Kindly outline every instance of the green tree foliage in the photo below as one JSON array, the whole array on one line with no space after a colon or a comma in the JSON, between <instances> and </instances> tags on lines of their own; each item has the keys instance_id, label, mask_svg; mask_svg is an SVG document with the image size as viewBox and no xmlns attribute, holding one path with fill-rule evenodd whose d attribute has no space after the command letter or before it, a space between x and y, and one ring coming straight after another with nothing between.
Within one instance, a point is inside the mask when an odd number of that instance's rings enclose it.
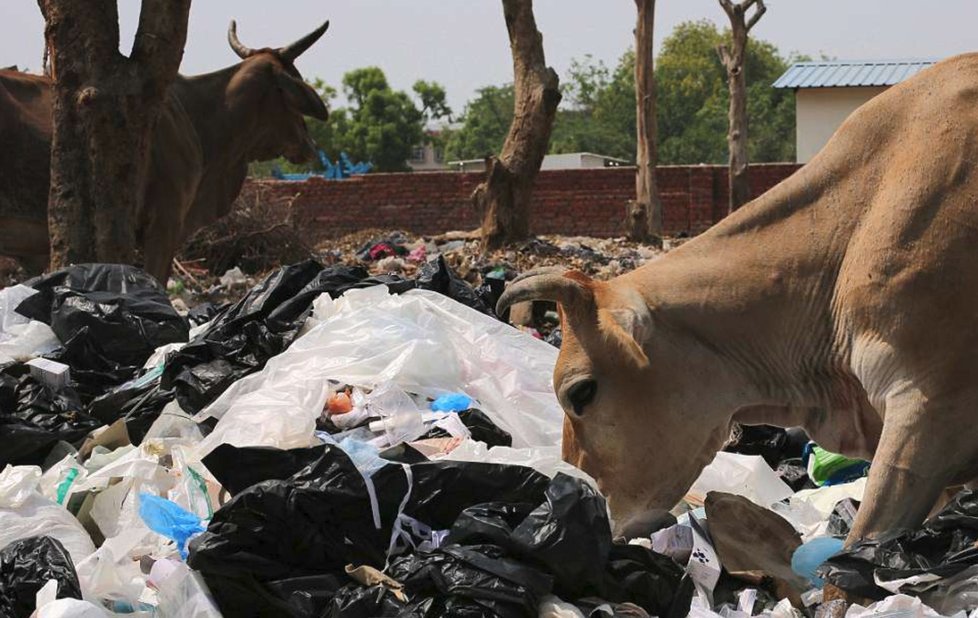
<instances>
[{"instance_id":1,"label":"green tree foliage","mask_svg":"<svg viewBox=\"0 0 978 618\"><path fill-rule=\"evenodd\" d=\"M451 120L452 112L451 108L447 105L447 96L444 87L435 82L428 82L423 80L419 80L414 83L412 89L418 97L421 103L421 112L426 121L444 119Z\"/></svg>"},{"instance_id":2,"label":"green tree foliage","mask_svg":"<svg viewBox=\"0 0 978 618\"><path fill-rule=\"evenodd\" d=\"M658 98L659 164L725 163L727 159L727 126L728 94L725 74L715 48L727 35L709 21L683 22L664 40L655 65ZM627 51L613 70L589 56L573 62L563 84L564 104L556 120L550 147L553 153L587 151L633 160L635 152L634 52ZM794 93L770 87L790 63L772 44L752 38L746 60L751 161L793 161L795 152ZM461 128L448 137L448 158L462 159L479 158L500 150L512 117L512 92L509 86L483 88L464 110Z\"/></svg>"},{"instance_id":3,"label":"green tree foliage","mask_svg":"<svg viewBox=\"0 0 978 618\"><path fill-rule=\"evenodd\" d=\"M463 125L461 129L452 132L447 138L445 156L446 160L458 160L482 158L490 154L498 154L502 147L513 117L514 109L514 93L512 83L501 86L489 86L478 90L476 98L467 104L462 120Z\"/></svg>"},{"instance_id":4,"label":"green tree foliage","mask_svg":"<svg viewBox=\"0 0 978 618\"><path fill-rule=\"evenodd\" d=\"M665 164L722 163L727 159L726 131L729 97L724 70L717 57L716 47L730 35L722 33L709 21L681 23L664 41L656 63L657 88L659 111L659 145L660 161ZM788 62L771 43L752 38L749 44L745 66L747 75L750 161L793 161L795 152L794 117L794 97L793 92L773 89L771 85L787 68Z\"/></svg>"},{"instance_id":5,"label":"green tree foliage","mask_svg":"<svg viewBox=\"0 0 978 618\"><path fill-rule=\"evenodd\" d=\"M377 67L366 67L347 72L342 79L342 89L349 106L336 108L329 103L337 98L337 90L318 79L311 83L330 108L330 117L326 122L310 119L306 120L311 136L332 161L338 160L341 152L346 152L353 161L371 161L374 165L373 170L383 172L408 171L407 160L411 158L414 148L425 139L424 129L426 122L451 116L444 89L440 84L420 80L414 84L413 90L421 103L417 105L409 94L391 88L383 71ZM318 162L294 166L283 159L251 165L251 174L261 176L269 175L274 165L287 172L317 170L321 168Z\"/></svg>"}]
</instances>

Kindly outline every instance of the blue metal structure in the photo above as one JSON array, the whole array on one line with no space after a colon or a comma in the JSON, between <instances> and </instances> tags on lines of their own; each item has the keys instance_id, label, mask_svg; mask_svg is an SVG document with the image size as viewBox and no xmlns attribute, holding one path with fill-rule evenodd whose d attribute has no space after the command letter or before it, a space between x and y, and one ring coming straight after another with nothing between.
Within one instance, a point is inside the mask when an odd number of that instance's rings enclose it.
<instances>
[{"instance_id":1,"label":"blue metal structure","mask_svg":"<svg viewBox=\"0 0 978 618\"><path fill-rule=\"evenodd\" d=\"M890 60L883 59L862 61L850 60L838 60L794 63L773 85L774 88L791 88L870 87L892 86L906 79L937 62L937 59L924 59Z\"/></svg>"},{"instance_id":2,"label":"blue metal structure","mask_svg":"<svg viewBox=\"0 0 978 618\"><path fill-rule=\"evenodd\" d=\"M289 181L303 181L313 176L320 176L332 180L342 180L352 176L366 174L373 168L372 163L367 162L353 163L345 152L340 152L340 160L335 163L329 160L324 151L318 150L318 156L324 172L290 173L285 173L276 164L272 169L271 174L274 179Z\"/></svg>"}]
</instances>

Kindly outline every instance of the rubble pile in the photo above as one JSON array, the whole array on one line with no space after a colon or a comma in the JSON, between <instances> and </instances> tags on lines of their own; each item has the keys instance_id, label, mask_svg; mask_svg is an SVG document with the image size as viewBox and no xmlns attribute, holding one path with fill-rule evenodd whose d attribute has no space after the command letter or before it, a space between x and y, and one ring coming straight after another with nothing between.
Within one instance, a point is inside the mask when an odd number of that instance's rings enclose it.
<instances>
[{"instance_id":1,"label":"rubble pile","mask_svg":"<svg viewBox=\"0 0 978 618\"><path fill-rule=\"evenodd\" d=\"M866 464L823 451L798 429L739 427L671 516L637 538L615 538L605 500L588 476L560 459L563 414L550 384L558 348L505 323L493 311L506 280L525 267L578 260L592 268L630 268L655 255L615 253L599 244L534 241L523 250L481 258L464 240L422 241L389 236L356 243L358 257L299 262L253 279L239 271L223 274L237 298L176 309L167 291L136 267L81 264L0 290L0 613L16 617L421 616L577 617L582 616L739 617L820 615L957 616L978 608L978 497L965 490L920 529L841 548L865 489ZM846 609L823 594L825 582L866 600Z\"/></svg>"}]
</instances>

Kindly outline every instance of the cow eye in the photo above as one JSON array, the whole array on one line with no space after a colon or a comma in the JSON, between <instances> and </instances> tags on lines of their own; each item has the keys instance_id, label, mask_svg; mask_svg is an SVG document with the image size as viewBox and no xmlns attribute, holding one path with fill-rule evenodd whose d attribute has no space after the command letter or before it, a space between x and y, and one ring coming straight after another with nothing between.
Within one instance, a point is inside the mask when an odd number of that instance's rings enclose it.
<instances>
[{"instance_id":1,"label":"cow eye","mask_svg":"<svg viewBox=\"0 0 978 618\"><path fill-rule=\"evenodd\" d=\"M592 402L596 394L597 385L595 380L589 379L577 382L568 389L567 397L575 413L579 416L583 415L585 407Z\"/></svg>"}]
</instances>

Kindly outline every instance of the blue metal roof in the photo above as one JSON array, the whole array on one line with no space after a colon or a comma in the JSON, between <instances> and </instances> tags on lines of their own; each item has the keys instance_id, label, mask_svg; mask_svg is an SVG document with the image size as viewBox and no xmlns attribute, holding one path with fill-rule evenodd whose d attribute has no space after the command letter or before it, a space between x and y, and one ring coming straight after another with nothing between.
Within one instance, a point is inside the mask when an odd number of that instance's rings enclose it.
<instances>
[{"instance_id":1,"label":"blue metal roof","mask_svg":"<svg viewBox=\"0 0 978 618\"><path fill-rule=\"evenodd\" d=\"M909 60L876 60L854 61L839 60L795 63L773 84L774 88L812 88L847 87L890 86L899 83L935 63L937 59L911 59Z\"/></svg>"}]
</instances>

